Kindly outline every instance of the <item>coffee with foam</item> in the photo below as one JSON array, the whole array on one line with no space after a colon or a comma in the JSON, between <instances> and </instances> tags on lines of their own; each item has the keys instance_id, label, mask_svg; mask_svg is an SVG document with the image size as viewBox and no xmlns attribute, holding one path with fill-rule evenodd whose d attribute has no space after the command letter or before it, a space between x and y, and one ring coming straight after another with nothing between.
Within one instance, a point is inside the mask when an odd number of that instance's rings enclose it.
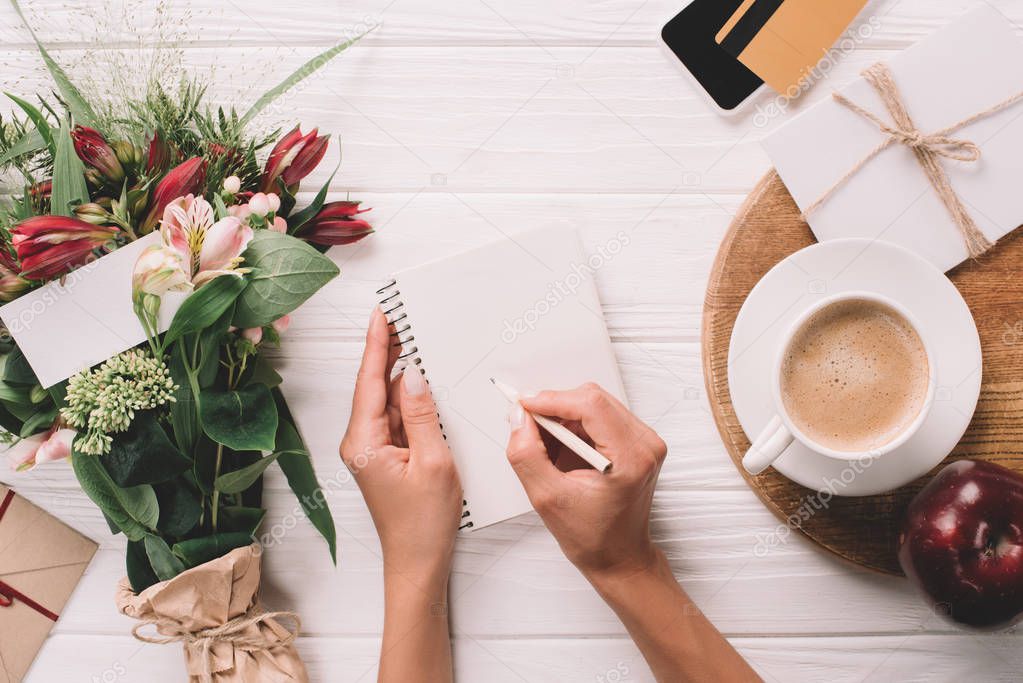
<instances>
[{"instance_id":1,"label":"coffee with foam","mask_svg":"<svg viewBox=\"0 0 1023 683\"><path fill-rule=\"evenodd\" d=\"M839 452L866 452L888 444L913 425L927 401L930 380L929 359L920 336L906 318L888 305L866 299L851 299L834 303L813 314L796 332L786 349L780 372L781 399L792 423L811 441Z\"/></svg>"}]
</instances>

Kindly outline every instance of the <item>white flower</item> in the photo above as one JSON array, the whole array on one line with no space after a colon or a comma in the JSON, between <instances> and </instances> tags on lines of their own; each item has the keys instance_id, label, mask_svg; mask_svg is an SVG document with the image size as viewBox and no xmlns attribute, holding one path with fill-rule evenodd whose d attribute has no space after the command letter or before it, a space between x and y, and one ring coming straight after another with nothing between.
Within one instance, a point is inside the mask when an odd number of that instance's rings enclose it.
<instances>
[{"instance_id":1,"label":"white flower","mask_svg":"<svg viewBox=\"0 0 1023 683\"><path fill-rule=\"evenodd\" d=\"M241 188L241 180L236 176L233 175L226 178L223 183L223 187L226 192L232 194L237 194Z\"/></svg>"}]
</instances>

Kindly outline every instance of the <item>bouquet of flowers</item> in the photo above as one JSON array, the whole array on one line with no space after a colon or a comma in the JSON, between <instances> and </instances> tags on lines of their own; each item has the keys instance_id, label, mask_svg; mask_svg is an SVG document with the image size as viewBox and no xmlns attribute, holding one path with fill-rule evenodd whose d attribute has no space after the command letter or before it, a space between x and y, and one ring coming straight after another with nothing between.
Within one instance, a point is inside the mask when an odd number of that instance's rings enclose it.
<instances>
[{"instance_id":1,"label":"bouquet of flowers","mask_svg":"<svg viewBox=\"0 0 1023 683\"><path fill-rule=\"evenodd\" d=\"M120 610L156 628L158 636L134 633L147 642L184 642L189 675L206 680L255 680L255 672L274 671L273 680L305 680L305 671L291 644L297 631L280 625L291 613L264 613L258 605L259 561L256 535L265 514L261 503L262 475L272 465L280 466L310 521L323 536L336 562L336 533L307 452L279 388L281 380L261 351L280 342L292 311L340 272L323 253L331 245L352 243L373 232L356 201L325 202L329 179L307 207L295 207L300 182L321 162L330 140L316 131L258 134L248 131L251 120L268 103L354 42L355 38L327 50L262 97L245 113L206 106L203 86L185 81L175 93L155 84L109 113L92 104L42 46L38 48L57 85L55 102L38 97L38 105L10 95L25 117L0 121L0 165L24 177L24 190L0 207L0 300L9 302L137 240L149 240L122 291L109 292L111 299L132 306L146 336L140 344L53 386L42 387L18 343L6 333L0 343L0 422L8 442L18 442L20 468L69 457L82 488L102 511L112 531L127 536L126 577L118 592ZM160 319L170 305L178 305L167 327Z\"/></svg>"}]
</instances>

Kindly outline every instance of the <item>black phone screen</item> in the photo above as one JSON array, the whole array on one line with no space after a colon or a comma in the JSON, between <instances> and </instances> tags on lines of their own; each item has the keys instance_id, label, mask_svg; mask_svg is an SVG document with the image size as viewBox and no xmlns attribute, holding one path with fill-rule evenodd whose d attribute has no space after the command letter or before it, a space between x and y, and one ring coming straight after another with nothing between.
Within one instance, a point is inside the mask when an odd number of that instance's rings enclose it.
<instances>
[{"instance_id":1,"label":"black phone screen","mask_svg":"<svg viewBox=\"0 0 1023 683\"><path fill-rule=\"evenodd\" d=\"M764 83L761 79L714 41L717 33L739 8L743 0L695 0L662 28L662 39L717 104L724 110L733 110L754 93Z\"/></svg>"}]
</instances>

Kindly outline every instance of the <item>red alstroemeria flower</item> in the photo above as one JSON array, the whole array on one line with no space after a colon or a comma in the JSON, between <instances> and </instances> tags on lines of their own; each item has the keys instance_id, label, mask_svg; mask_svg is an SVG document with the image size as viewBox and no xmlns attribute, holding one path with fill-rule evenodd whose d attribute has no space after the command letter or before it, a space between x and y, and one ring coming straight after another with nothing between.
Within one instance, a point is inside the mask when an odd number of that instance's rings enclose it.
<instances>
[{"instance_id":1,"label":"red alstroemeria flower","mask_svg":"<svg viewBox=\"0 0 1023 683\"><path fill-rule=\"evenodd\" d=\"M146 217L140 225L140 234L147 234L152 231L161 217L167 205L176 199L188 195L201 195L206 181L206 161L199 157L192 157L169 171L165 177L157 184L150 198L150 207Z\"/></svg>"},{"instance_id":2,"label":"red alstroemeria flower","mask_svg":"<svg viewBox=\"0 0 1023 683\"><path fill-rule=\"evenodd\" d=\"M374 232L373 227L366 221L355 217L371 209L359 209L360 202L344 201L326 203L317 215L299 229L297 236L311 243L328 246L351 244L360 240Z\"/></svg>"},{"instance_id":3,"label":"red alstroemeria flower","mask_svg":"<svg viewBox=\"0 0 1023 683\"><path fill-rule=\"evenodd\" d=\"M89 261L95 249L103 246L120 234L120 228L113 226L98 226L70 217L45 215L28 218L17 224L12 230L12 243L21 265L21 277L32 280L49 280L64 274L72 269Z\"/></svg>"},{"instance_id":4,"label":"red alstroemeria flower","mask_svg":"<svg viewBox=\"0 0 1023 683\"><path fill-rule=\"evenodd\" d=\"M277 181L279 177L287 188L291 188L312 172L325 155L330 136L318 136L318 128L303 136L298 125L278 141L270 153L261 179L260 190L264 192L278 192Z\"/></svg>"},{"instance_id":5,"label":"red alstroemeria flower","mask_svg":"<svg viewBox=\"0 0 1023 683\"><path fill-rule=\"evenodd\" d=\"M165 170L170 165L172 153L170 147L157 130L150 141L147 154L145 171L148 177L154 177Z\"/></svg>"},{"instance_id":6,"label":"red alstroemeria flower","mask_svg":"<svg viewBox=\"0 0 1023 683\"><path fill-rule=\"evenodd\" d=\"M94 129L82 126L75 126L71 133L74 147L78 156L86 166L95 169L108 181L114 185L118 185L125 179L125 172L114 150L107 142L103 135Z\"/></svg>"}]
</instances>

